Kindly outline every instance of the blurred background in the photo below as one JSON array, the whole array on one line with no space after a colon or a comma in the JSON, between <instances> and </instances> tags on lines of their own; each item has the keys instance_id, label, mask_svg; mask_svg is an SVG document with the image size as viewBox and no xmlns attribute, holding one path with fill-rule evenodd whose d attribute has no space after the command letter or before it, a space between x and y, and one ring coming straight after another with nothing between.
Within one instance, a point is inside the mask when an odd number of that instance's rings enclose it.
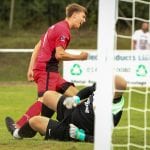
<instances>
[{"instance_id":1,"label":"blurred background","mask_svg":"<svg viewBox=\"0 0 150 150\"><path fill-rule=\"evenodd\" d=\"M36 0L1 0L0 3L0 49L5 49L9 48L14 49L22 48L24 49L28 48L32 49L39 40L41 35L46 31L48 27L57 22L65 18L65 9L66 5L71 4L69 3L75 2L87 7L88 10L87 21L82 27L79 31L77 30L72 31L72 39L70 44L68 48L79 49L87 49L96 49L97 29L97 22L98 4L98 0L81 0L83 1L77 0ZM4 66L0 68L0 81L18 81L26 80L26 74L29 61L31 53L0 53L0 66Z\"/></svg>"},{"instance_id":2,"label":"blurred background","mask_svg":"<svg viewBox=\"0 0 150 150\"><path fill-rule=\"evenodd\" d=\"M39 40L41 35L46 31L48 27L60 20L64 19L65 15L65 6L71 3L76 2L88 8L87 22L78 30L72 30L72 39L70 44L68 48L75 49L88 49L88 50L97 48L97 29L98 7L98 0L50 0L1 0L0 3L0 49L5 49L9 48L14 49L27 49L25 48L33 49L35 45ZM131 38L133 33L136 29L139 29L142 21L149 21L149 5L139 3L139 2L132 3L123 1L119 1L118 5L116 25L116 49L123 50L131 50L132 48ZM26 80L26 76L27 68L31 54L32 53L0 53L0 66L4 66L0 68L0 81L9 81ZM144 0L144 2L149 2L149 0Z\"/></svg>"},{"instance_id":3,"label":"blurred background","mask_svg":"<svg viewBox=\"0 0 150 150\"><path fill-rule=\"evenodd\" d=\"M93 37L96 37L97 19L98 4L98 0L81 0L83 1L77 0L62 0L64 1L56 0L1 0L0 3L0 48L32 48L39 39L41 34L45 32L49 26L65 18L65 7L69 4L73 2L79 3L80 4L88 8L88 10L87 23L82 27L82 31L80 34L78 33L73 33L73 36L77 34L78 38L82 37L82 34L85 34L89 36L84 36L84 38L88 38L88 37L92 40L89 45L88 42L84 41L84 39L82 39L81 44L79 39L77 43L75 41L69 45L71 46L69 47L76 48L88 48L93 47L91 48L96 48L96 41L92 41ZM95 32L89 34L89 32L93 32L91 31Z\"/></svg>"}]
</instances>

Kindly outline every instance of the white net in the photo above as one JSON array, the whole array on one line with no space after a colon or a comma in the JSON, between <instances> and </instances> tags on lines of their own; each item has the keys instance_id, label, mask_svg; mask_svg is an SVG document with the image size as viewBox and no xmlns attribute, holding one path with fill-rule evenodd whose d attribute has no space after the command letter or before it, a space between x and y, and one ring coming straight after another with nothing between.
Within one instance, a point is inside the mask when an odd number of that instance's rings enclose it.
<instances>
[{"instance_id":1,"label":"white net","mask_svg":"<svg viewBox=\"0 0 150 150\"><path fill-rule=\"evenodd\" d=\"M140 29L142 21L143 22L147 22L147 24L150 20L150 0L116 0L117 2L117 6L118 6L115 11L116 13L116 22L117 22L116 26L117 30L116 39L116 45L115 43L116 49L133 49L132 40L132 36L135 31L135 30Z\"/></svg>"},{"instance_id":2,"label":"white net","mask_svg":"<svg viewBox=\"0 0 150 150\"><path fill-rule=\"evenodd\" d=\"M131 87L127 90L126 90L124 95L125 97L125 105L122 117L118 127L114 129L112 137L113 149L116 150L135 150L133 149L138 150L146 150L150 149L150 103L149 98L150 100L150 90L148 87L144 88L135 88Z\"/></svg>"},{"instance_id":3,"label":"white net","mask_svg":"<svg viewBox=\"0 0 150 150\"><path fill-rule=\"evenodd\" d=\"M127 89L124 94L125 98L125 105L123 115L120 122L118 127L117 127L113 130L112 139L112 146L113 150L150 150L150 95L150 88L148 87L128 87L128 91ZM118 6L116 10L117 29L115 48L120 50L121 49L125 49L123 50L129 49L133 50L132 40L132 36L135 30L139 28L140 28L141 22L149 22L150 20L150 0L117 0Z\"/></svg>"}]
</instances>

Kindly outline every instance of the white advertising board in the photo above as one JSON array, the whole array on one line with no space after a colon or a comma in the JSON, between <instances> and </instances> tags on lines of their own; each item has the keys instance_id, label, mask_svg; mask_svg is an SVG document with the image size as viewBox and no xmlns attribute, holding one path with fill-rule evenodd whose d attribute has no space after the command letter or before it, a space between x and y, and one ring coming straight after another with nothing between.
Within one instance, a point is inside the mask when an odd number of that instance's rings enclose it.
<instances>
[{"instance_id":1,"label":"white advertising board","mask_svg":"<svg viewBox=\"0 0 150 150\"><path fill-rule=\"evenodd\" d=\"M128 86L150 86L150 51L128 51L122 50L122 51L116 50L118 51L114 51L114 74L120 75L125 78L128 84ZM63 77L68 81L75 83L75 85L90 85L94 82L95 82L98 77L97 70L98 65L97 62L97 54L96 50L84 50L89 53L89 57L88 60L84 61L64 61L63 66ZM66 50L70 53L76 54L81 52L80 51L74 50Z\"/></svg>"}]
</instances>

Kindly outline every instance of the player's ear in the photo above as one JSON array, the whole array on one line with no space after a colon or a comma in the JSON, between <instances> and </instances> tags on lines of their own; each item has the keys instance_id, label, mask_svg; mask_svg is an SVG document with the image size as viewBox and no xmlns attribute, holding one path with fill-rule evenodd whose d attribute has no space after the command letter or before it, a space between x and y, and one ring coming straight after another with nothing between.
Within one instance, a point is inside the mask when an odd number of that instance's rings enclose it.
<instances>
[{"instance_id":1,"label":"player's ear","mask_svg":"<svg viewBox=\"0 0 150 150\"><path fill-rule=\"evenodd\" d=\"M78 18L78 12L74 12L71 17L74 19Z\"/></svg>"}]
</instances>

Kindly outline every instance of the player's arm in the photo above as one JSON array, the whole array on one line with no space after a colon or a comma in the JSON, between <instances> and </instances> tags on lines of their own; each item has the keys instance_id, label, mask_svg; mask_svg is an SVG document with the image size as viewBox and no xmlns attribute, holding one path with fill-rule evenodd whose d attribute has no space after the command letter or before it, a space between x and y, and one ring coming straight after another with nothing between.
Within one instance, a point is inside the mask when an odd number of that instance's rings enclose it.
<instances>
[{"instance_id":1,"label":"player's arm","mask_svg":"<svg viewBox=\"0 0 150 150\"><path fill-rule=\"evenodd\" d=\"M74 107L75 107L79 104L85 101L87 101L87 99L90 95L94 94L93 93L96 89L96 84L95 82L92 86L86 87L79 91L76 96L70 97L66 97L66 99L65 99L63 104L67 107L65 108L72 109Z\"/></svg>"},{"instance_id":2,"label":"player's arm","mask_svg":"<svg viewBox=\"0 0 150 150\"><path fill-rule=\"evenodd\" d=\"M69 129L69 134L71 138L81 141L90 142L94 142L94 137L95 136L91 135L86 134L84 130L83 129L79 129L78 127L73 124L69 124L70 128Z\"/></svg>"},{"instance_id":3,"label":"player's arm","mask_svg":"<svg viewBox=\"0 0 150 150\"><path fill-rule=\"evenodd\" d=\"M27 76L28 81L33 81L33 67L35 62L37 58L38 53L39 53L41 42L40 40L36 45L35 44L34 50L31 57L28 69Z\"/></svg>"},{"instance_id":4,"label":"player's arm","mask_svg":"<svg viewBox=\"0 0 150 150\"><path fill-rule=\"evenodd\" d=\"M81 100L87 98L91 95L93 94L93 93L96 89L96 83L95 83L91 86L89 86L84 88L77 93L77 96L79 96Z\"/></svg>"},{"instance_id":5,"label":"player's arm","mask_svg":"<svg viewBox=\"0 0 150 150\"><path fill-rule=\"evenodd\" d=\"M88 53L86 52L82 52L78 55L72 54L66 52L63 47L59 46L60 47L56 47L56 54L55 55L56 59L61 60L66 60L64 61L71 60L86 60L88 56Z\"/></svg>"}]
</instances>

